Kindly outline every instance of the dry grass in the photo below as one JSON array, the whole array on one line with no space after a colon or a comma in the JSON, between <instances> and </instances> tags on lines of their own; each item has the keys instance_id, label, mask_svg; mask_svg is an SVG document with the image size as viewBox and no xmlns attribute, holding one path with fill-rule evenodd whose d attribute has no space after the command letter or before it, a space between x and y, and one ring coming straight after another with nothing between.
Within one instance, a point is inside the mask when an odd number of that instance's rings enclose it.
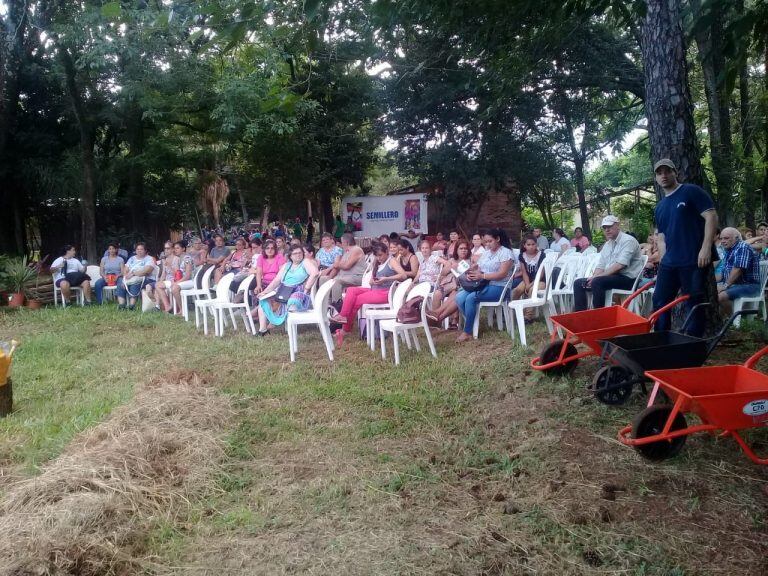
<instances>
[{"instance_id":1,"label":"dry grass","mask_svg":"<svg viewBox=\"0 0 768 576\"><path fill-rule=\"evenodd\" d=\"M13 485L5 495L0 510L0 574L11 576L56 574L99 575L138 573L148 569L154 559L145 555L147 531L160 520L173 522L184 513L191 500L208 489L210 478L224 457L222 430L233 414L222 397L203 386L196 374L176 374L154 381L140 389L130 404L116 411L110 419L77 438L64 453L44 467L40 475Z\"/></svg>"},{"instance_id":2,"label":"dry grass","mask_svg":"<svg viewBox=\"0 0 768 576\"><path fill-rule=\"evenodd\" d=\"M289 364L283 335L258 340L241 335L204 339L205 354L187 354L202 341L189 326L163 318L112 316L99 310L82 311L82 361L95 356L88 335L119 320L126 340L162 342L163 366L172 358L205 376L207 383L198 387L189 372L167 373L161 382L141 387L135 401L113 413L108 422L79 437L36 478L13 486L0 506L0 574L168 574L188 576L311 574L625 575L629 576L760 575L768 553L767 470L749 463L728 439L693 436L678 459L651 465L615 440L617 430L643 407L639 395L623 407L600 406L583 388L597 366L594 360L583 362L572 378L549 380L530 370L527 362L544 341L541 326L533 326L531 349L511 346L507 336L491 332L459 348L452 341L456 334L437 334L438 359L410 352L398 369L351 338L329 364L318 336L303 332L298 363ZM761 342L749 328L717 353L714 362L743 361ZM142 382L157 361L131 349L123 352L141 359ZM31 399L21 397L13 429L21 430ZM764 429L751 435L760 451L768 451ZM20 383L35 373L22 365ZM175 393L166 382L186 382ZM173 402L163 396L164 389L176 395Z\"/></svg>"}]
</instances>

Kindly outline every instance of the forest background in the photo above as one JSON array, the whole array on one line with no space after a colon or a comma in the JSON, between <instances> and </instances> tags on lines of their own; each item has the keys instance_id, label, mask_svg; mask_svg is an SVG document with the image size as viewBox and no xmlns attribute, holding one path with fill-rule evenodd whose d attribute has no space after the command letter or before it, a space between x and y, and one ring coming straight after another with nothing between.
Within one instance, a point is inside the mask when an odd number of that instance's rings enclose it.
<instances>
[{"instance_id":1,"label":"forest background","mask_svg":"<svg viewBox=\"0 0 768 576\"><path fill-rule=\"evenodd\" d=\"M229 192L221 218L247 220L267 212L281 217L306 216L308 201L325 223L331 224L333 200L345 194L381 193L414 183L440 183L455 217L493 191L502 191L529 222L549 229L561 223L561 207L574 206L589 234L590 215L610 205L640 235L651 229L652 197L610 197L615 190L653 189L651 161L668 155L677 163L682 177L711 191L723 223L754 227L768 209L768 3L764 0L501 1L381 0L255 2L247 0L0 0L0 253L55 252L63 242L76 242L85 258L95 260L108 238L128 244L139 239L163 239L171 228L194 228L214 216L203 211L205 193L225 181Z\"/></svg>"}]
</instances>

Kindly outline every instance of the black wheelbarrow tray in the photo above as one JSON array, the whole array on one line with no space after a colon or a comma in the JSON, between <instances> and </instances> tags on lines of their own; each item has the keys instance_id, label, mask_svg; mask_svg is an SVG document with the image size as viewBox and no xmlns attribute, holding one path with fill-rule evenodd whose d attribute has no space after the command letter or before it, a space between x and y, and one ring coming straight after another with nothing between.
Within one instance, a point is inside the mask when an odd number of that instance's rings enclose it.
<instances>
[{"instance_id":1,"label":"black wheelbarrow tray","mask_svg":"<svg viewBox=\"0 0 768 576\"><path fill-rule=\"evenodd\" d=\"M645 371L698 367L702 366L738 316L746 314L756 314L756 310L746 310L734 313L713 338L705 339L686 334L685 330L697 307L708 306L708 302L696 306L690 311L680 331L663 331L623 336L600 340L602 351L601 357L603 365L595 375L588 389L592 391L598 400L604 404L617 405L625 403L631 394L635 385L639 385L644 393L647 393L646 384L649 380L645 375Z\"/></svg>"}]
</instances>

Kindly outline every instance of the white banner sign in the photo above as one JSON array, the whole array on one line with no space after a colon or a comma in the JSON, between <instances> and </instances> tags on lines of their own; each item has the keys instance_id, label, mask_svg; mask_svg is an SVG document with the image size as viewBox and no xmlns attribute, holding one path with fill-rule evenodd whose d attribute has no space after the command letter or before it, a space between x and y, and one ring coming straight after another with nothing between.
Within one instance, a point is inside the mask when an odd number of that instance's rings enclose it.
<instances>
[{"instance_id":1,"label":"white banner sign","mask_svg":"<svg viewBox=\"0 0 768 576\"><path fill-rule=\"evenodd\" d=\"M393 232L404 233L413 230L418 233L426 234L428 230L427 221L427 196L423 194L408 194L404 195L386 196L345 197L341 204L342 216L345 222L353 221L356 236L375 237Z\"/></svg>"}]
</instances>

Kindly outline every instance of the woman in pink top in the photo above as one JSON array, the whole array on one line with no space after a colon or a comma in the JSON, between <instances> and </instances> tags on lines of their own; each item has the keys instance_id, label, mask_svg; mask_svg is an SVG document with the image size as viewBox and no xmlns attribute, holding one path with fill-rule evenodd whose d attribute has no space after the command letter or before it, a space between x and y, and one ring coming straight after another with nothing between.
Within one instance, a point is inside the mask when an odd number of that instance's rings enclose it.
<instances>
[{"instance_id":1,"label":"woman in pink top","mask_svg":"<svg viewBox=\"0 0 768 576\"><path fill-rule=\"evenodd\" d=\"M589 240L583 233L583 229L577 226L574 230L574 237L570 241L570 246L577 248L578 252L583 252L590 244Z\"/></svg>"},{"instance_id":2,"label":"woman in pink top","mask_svg":"<svg viewBox=\"0 0 768 576\"><path fill-rule=\"evenodd\" d=\"M276 244L273 240L269 240L264 243L261 257L259 259L256 268L256 283L255 294L259 294L277 275L282 267L286 262L286 258L282 253L278 253Z\"/></svg>"}]
</instances>

